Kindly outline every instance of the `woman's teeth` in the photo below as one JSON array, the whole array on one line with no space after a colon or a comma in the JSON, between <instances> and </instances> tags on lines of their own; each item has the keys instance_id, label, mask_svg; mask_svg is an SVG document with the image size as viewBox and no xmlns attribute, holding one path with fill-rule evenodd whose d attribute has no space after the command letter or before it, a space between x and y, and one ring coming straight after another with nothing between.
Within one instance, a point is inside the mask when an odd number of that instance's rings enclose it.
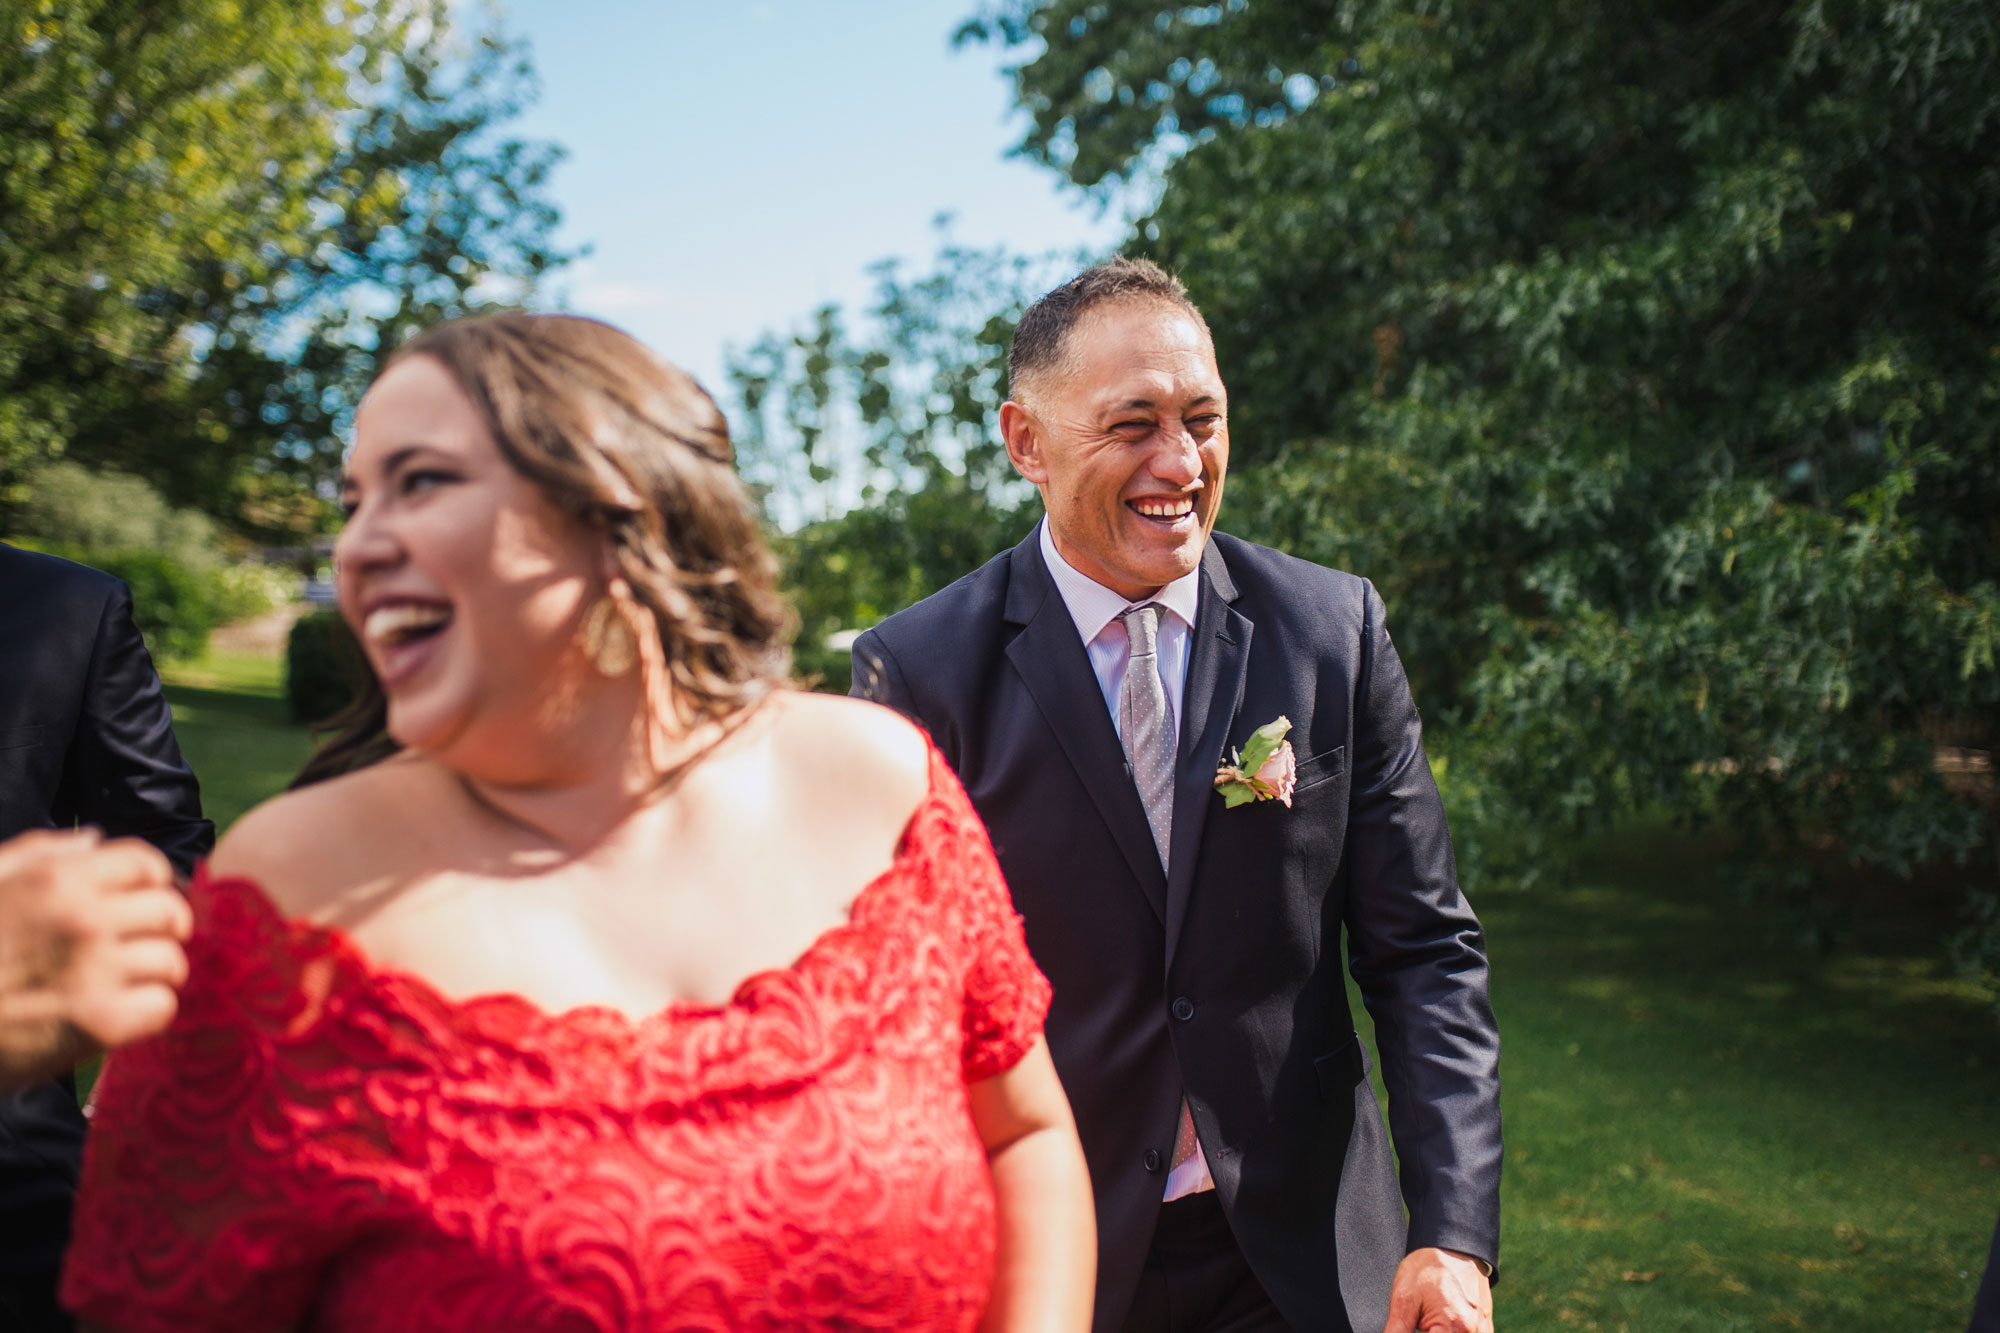
<instances>
[{"instance_id":1,"label":"woman's teeth","mask_svg":"<svg viewBox=\"0 0 2000 1333\"><path fill-rule=\"evenodd\" d=\"M443 606L410 604L405 603L382 607L370 613L364 621L363 632L368 640L387 646L393 646L442 627L450 618L449 608Z\"/></svg>"}]
</instances>

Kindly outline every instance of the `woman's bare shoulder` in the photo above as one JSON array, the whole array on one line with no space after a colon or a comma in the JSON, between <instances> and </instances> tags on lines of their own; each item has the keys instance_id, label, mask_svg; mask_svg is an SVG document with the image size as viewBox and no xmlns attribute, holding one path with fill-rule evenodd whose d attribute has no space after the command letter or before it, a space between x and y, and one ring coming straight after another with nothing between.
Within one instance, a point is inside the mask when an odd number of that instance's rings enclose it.
<instances>
[{"instance_id":1,"label":"woman's bare shoulder","mask_svg":"<svg viewBox=\"0 0 2000 1333\"><path fill-rule=\"evenodd\" d=\"M921 731L897 712L866 701L824 694L793 692L779 697L781 712L774 727L779 763L829 799L879 815L900 829L929 790L929 744Z\"/></svg>"},{"instance_id":2,"label":"woman's bare shoulder","mask_svg":"<svg viewBox=\"0 0 2000 1333\"><path fill-rule=\"evenodd\" d=\"M394 860L408 824L406 811L424 804L426 789L436 783L428 762L401 754L363 769L279 795L254 808L237 821L219 841L208 863L214 876L250 878L286 916L312 916L331 898L357 883L377 877Z\"/></svg>"}]
</instances>

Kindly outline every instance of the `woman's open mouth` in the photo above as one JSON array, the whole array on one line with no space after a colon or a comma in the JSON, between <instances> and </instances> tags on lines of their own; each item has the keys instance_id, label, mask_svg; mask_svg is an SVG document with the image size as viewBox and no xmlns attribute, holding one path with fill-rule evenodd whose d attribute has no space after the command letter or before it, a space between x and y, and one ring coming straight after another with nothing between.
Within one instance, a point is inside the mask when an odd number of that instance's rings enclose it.
<instances>
[{"instance_id":1,"label":"woman's open mouth","mask_svg":"<svg viewBox=\"0 0 2000 1333\"><path fill-rule=\"evenodd\" d=\"M453 612L447 603L399 601L379 606L367 614L362 624L362 637L376 663L385 689L407 677L428 659L436 642L451 622Z\"/></svg>"}]
</instances>

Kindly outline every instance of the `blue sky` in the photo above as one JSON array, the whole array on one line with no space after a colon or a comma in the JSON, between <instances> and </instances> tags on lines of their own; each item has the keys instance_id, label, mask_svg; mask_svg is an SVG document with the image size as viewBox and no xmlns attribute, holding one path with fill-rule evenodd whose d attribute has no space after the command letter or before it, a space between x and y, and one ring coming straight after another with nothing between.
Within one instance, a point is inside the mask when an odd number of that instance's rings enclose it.
<instances>
[{"instance_id":1,"label":"blue sky","mask_svg":"<svg viewBox=\"0 0 2000 1333\"><path fill-rule=\"evenodd\" d=\"M569 308L619 323L722 393L725 344L746 345L766 330L789 328L824 301L858 306L870 293L867 265L890 255L924 263L935 249L934 217L949 211L957 240L1025 251L1116 246L1124 220L1058 183L1053 173L1006 154L1020 135L1000 52L980 44L954 50L949 37L978 0L500 0L496 8L504 30L527 39L543 91L517 130L562 144L570 156L554 177L552 194L564 213L562 241L594 248L557 285Z\"/></svg>"}]
</instances>

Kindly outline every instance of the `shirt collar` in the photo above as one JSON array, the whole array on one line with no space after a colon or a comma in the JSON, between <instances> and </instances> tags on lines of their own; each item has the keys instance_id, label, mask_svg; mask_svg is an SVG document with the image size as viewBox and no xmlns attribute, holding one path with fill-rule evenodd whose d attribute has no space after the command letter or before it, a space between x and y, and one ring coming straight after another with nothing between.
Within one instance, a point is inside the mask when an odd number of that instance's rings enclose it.
<instances>
[{"instance_id":1,"label":"shirt collar","mask_svg":"<svg viewBox=\"0 0 2000 1333\"><path fill-rule=\"evenodd\" d=\"M1199 566L1165 586L1149 597L1135 603L1074 569L1058 552L1045 517L1039 528L1040 547L1046 564L1086 646L1128 607L1154 602L1192 629L1199 598Z\"/></svg>"}]
</instances>

